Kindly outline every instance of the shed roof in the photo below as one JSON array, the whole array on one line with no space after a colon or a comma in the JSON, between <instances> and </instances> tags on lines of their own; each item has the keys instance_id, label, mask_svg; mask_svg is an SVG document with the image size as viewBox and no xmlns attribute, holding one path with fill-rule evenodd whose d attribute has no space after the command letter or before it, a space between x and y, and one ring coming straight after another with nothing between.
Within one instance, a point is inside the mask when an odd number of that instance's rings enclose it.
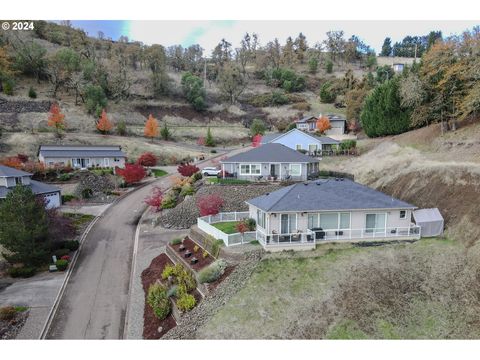
<instances>
[{"instance_id":1,"label":"shed roof","mask_svg":"<svg viewBox=\"0 0 480 360\"><path fill-rule=\"evenodd\" d=\"M285 211L287 212L316 211L354 210L373 209L415 209L415 206L368 187L347 179L324 179L302 183L298 183L264 195L249 200L246 202L268 212L276 212Z\"/></svg>"},{"instance_id":2,"label":"shed roof","mask_svg":"<svg viewBox=\"0 0 480 360\"><path fill-rule=\"evenodd\" d=\"M444 221L443 217L438 209L439 208L430 208L426 209L422 209L416 210L413 213L414 218L417 223L422 223L436 221Z\"/></svg>"}]
</instances>

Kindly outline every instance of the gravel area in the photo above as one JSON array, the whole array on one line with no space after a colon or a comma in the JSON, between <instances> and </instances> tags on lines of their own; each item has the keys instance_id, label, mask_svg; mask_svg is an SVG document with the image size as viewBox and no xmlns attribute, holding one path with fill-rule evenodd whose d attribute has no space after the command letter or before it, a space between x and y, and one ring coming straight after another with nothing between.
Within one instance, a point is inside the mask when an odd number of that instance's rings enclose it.
<instances>
[{"instance_id":1,"label":"gravel area","mask_svg":"<svg viewBox=\"0 0 480 360\"><path fill-rule=\"evenodd\" d=\"M219 309L223 305L238 291L242 288L248 280L261 259L263 255L263 250L256 250L245 254L244 260L239 263L231 274L221 283L218 286L214 292L206 296L202 302L195 308L183 316L177 326L165 334L161 340L184 339L197 339L197 330L203 326Z\"/></svg>"},{"instance_id":2,"label":"gravel area","mask_svg":"<svg viewBox=\"0 0 480 360\"><path fill-rule=\"evenodd\" d=\"M245 201L252 198L259 196L268 192L272 192L281 188L279 184L253 184L251 185L203 185L194 196L186 197L184 201L175 207L177 208L162 211L157 219L157 223L163 227L174 229L188 229L197 222L197 219L200 215L196 203L198 197L211 194L217 194L225 201L221 211L225 212L242 211L249 210Z\"/></svg>"},{"instance_id":3,"label":"gravel area","mask_svg":"<svg viewBox=\"0 0 480 360\"><path fill-rule=\"evenodd\" d=\"M29 311L28 310L16 314L14 319L8 321L6 320L0 320L0 339L3 340L15 339L21 330L25 323L29 315Z\"/></svg>"}]
</instances>

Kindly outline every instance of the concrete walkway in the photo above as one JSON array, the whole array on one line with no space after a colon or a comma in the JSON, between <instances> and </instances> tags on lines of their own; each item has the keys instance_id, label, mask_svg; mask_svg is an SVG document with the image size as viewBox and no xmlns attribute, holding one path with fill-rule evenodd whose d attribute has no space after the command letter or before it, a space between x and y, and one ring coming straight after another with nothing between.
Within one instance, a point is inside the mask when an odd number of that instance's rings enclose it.
<instances>
[{"instance_id":1,"label":"concrete walkway","mask_svg":"<svg viewBox=\"0 0 480 360\"><path fill-rule=\"evenodd\" d=\"M29 307L29 315L26 322L17 337L17 339L38 339L42 330L50 310L53 305L56 296L61 287L65 276L65 272L58 272L54 273L46 273L40 274L28 279L16 280L10 285L0 290L0 307L9 305L14 306L25 306Z\"/></svg>"}]
</instances>

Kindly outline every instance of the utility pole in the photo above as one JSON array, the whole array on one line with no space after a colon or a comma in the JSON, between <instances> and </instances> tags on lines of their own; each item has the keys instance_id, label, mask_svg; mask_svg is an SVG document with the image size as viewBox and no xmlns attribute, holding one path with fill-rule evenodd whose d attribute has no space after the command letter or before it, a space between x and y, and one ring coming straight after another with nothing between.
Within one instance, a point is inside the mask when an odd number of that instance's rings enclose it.
<instances>
[{"instance_id":1,"label":"utility pole","mask_svg":"<svg viewBox=\"0 0 480 360\"><path fill-rule=\"evenodd\" d=\"M417 44L415 44L415 52L414 57L416 63L417 55Z\"/></svg>"}]
</instances>

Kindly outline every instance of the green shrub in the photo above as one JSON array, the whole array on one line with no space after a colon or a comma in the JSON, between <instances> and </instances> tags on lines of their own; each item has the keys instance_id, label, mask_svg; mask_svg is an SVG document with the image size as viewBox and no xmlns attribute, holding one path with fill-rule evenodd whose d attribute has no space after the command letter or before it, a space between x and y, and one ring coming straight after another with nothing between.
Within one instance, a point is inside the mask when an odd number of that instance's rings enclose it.
<instances>
[{"instance_id":1,"label":"green shrub","mask_svg":"<svg viewBox=\"0 0 480 360\"><path fill-rule=\"evenodd\" d=\"M6 80L4 80L2 84L3 88L3 90L4 94L9 95L13 95L13 90L14 84L12 80L8 79Z\"/></svg>"},{"instance_id":2,"label":"green shrub","mask_svg":"<svg viewBox=\"0 0 480 360\"><path fill-rule=\"evenodd\" d=\"M212 256L216 258L219 256L220 250L221 248L224 244L223 240L219 239L217 239L212 243L211 248L211 252Z\"/></svg>"},{"instance_id":3,"label":"green shrub","mask_svg":"<svg viewBox=\"0 0 480 360\"><path fill-rule=\"evenodd\" d=\"M8 273L11 277L16 278L20 277L23 278L28 278L33 276L36 272L36 268L32 267L20 267L16 268L9 268Z\"/></svg>"},{"instance_id":4,"label":"green shrub","mask_svg":"<svg viewBox=\"0 0 480 360\"><path fill-rule=\"evenodd\" d=\"M156 283L149 286L147 297L147 302L151 307L156 317L162 320L167 317L171 310L171 304L167 294L166 288L160 284Z\"/></svg>"},{"instance_id":5,"label":"green shrub","mask_svg":"<svg viewBox=\"0 0 480 360\"><path fill-rule=\"evenodd\" d=\"M67 241L64 243L64 247L69 250L72 251L77 251L80 245L79 241L75 240L70 240L72 241Z\"/></svg>"},{"instance_id":6,"label":"green shrub","mask_svg":"<svg viewBox=\"0 0 480 360\"><path fill-rule=\"evenodd\" d=\"M202 179L202 175L201 172L196 172L198 173L195 173L191 176L192 182L195 182L201 179Z\"/></svg>"},{"instance_id":7,"label":"green shrub","mask_svg":"<svg viewBox=\"0 0 480 360\"><path fill-rule=\"evenodd\" d=\"M67 181L71 179L72 178L72 174L70 173L63 173L65 174L61 174L58 178L59 181Z\"/></svg>"},{"instance_id":8,"label":"green shrub","mask_svg":"<svg viewBox=\"0 0 480 360\"><path fill-rule=\"evenodd\" d=\"M81 190L81 195L83 199L87 199L92 197L93 193L92 189L88 188L85 188Z\"/></svg>"},{"instance_id":9,"label":"green shrub","mask_svg":"<svg viewBox=\"0 0 480 360\"><path fill-rule=\"evenodd\" d=\"M12 306L6 306L0 308L0 320L4 320L8 321L14 319L17 313L17 310Z\"/></svg>"},{"instance_id":10,"label":"green shrub","mask_svg":"<svg viewBox=\"0 0 480 360\"><path fill-rule=\"evenodd\" d=\"M75 195L70 194L66 194L61 196L62 202L63 203L65 203L73 200L78 199Z\"/></svg>"},{"instance_id":11,"label":"green shrub","mask_svg":"<svg viewBox=\"0 0 480 360\"><path fill-rule=\"evenodd\" d=\"M161 275L164 280L171 276L174 278L176 284L180 286L185 286L186 291L193 291L196 287L196 281L193 275L187 270L179 263L173 266L171 265L166 265Z\"/></svg>"},{"instance_id":12,"label":"green shrub","mask_svg":"<svg viewBox=\"0 0 480 360\"><path fill-rule=\"evenodd\" d=\"M350 139L346 139L348 140L343 140L339 145L341 150L347 150L356 148L356 140Z\"/></svg>"},{"instance_id":13,"label":"green shrub","mask_svg":"<svg viewBox=\"0 0 480 360\"><path fill-rule=\"evenodd\" d=\"M97 85L88 85L85 90L85 104L87 111L91 114L95 114L98 118L102 111L107 105L107 97L102 87Z\"/></svg>"},{"instance_id":14,"label":"green shrub","mask_svg":"<svg viewBox=\"0 0 480 360\"><path fill-rule=\"evenodd\" d=\"M164 198L163 199L161 205L162 209L166 209L173 208L177 205L177 199L173 192L168 192Z\"/></svg>"},{"instance_id":15,"label":"green shrub","mask_svg":"<svg viewBox=\"0 0 480 360\"><path fill-rule=\"evenodd\" d=\"M59 259L64 256L70 254L70 250L66 248L60 248L54 252L54 255Z\"/></svg>"},{"instance_id":16,"label":"green shrub","mask_svg":"<svg viewBox=\"0 0 480 360\"><path fill-rule=\"evenodd\" d=\"M64 271L66 270L68 266L68 261L66 260L61 259L57 260L55 264L58 270L60 271Z\"/></svg>"},{"instance_id":17,"label":"green shrub","mask_svg":"<svg viewBox=\"0 0 480 360\"><path fill-rule=\"evenodd\" d=\"M177 299L176 304L179 310L183 312L189 311L195 307L196 303L196 301L193 295L186 293L187 294L183 294Z\"/></svg>"},{"instance_id":18,"label":"green shrub","mask_svg":"<svg viewBox=\"0 0 480 360\"><path fill-rule=\"evenodd\" d=\"M289 102L289 98L284 94L280 91L273 91L271 95L271 104L274 105L281 105L288 104Z\"/></svg>"},{"instance_id":19,"label":"green shrub","mask_svg":"<svg viewBox=\"0 0 480 360\"><path fill-rule=\"evenodd\" d=\"M331 74L333 71L333 62L329 60L329 61L326 62L325 69L328 74Z\"/></svg>"},{"instance_id":20,"label":"green shrub","mask_svg":"<svg viewBox=\"0 0 480 360\"><path fill-rule=\"evenodd\" d=\"M28 96L33 99L37 98L37 94L33 87L30 87L28 92Z\"/></svg>"},{"instance_id":21,"label":"green shrub","mask_svg":"<svg viewBox=\"0 0 480 360\"><path fill-rule=\"evenodd\" d=\"M176 238L170 241L171 246L172 245L177 245L181 243L182 241L182 239L180 238Z\"/></svg>"},{"instance_id":22,"label":"green shrub","mask_svg":"<svg viewBox=\"0 0 480 360\"><path fill-rule=\"evenodd\" d=\"M205 268L199 271L198 276L199 282L202 283L210 283L215 281L220 278L220 277L224 272L227 265L227 264L224 259L219 259L211 264Z\"/></svg>"},{"instance_id":23,"label":"green shrub","mask_svg":"<svg viewBox=\"0 0 480 360\"><path fill-rule=\"evenodd\" d=\"M195 192L195 191L192 185L187 183L181 189L180 195L183 196L193 195Z\"/></svg>"},{"instance_id":24,"label":"green shrub","mask_svg":"<svg viewBox=\"0 0 480 360\"><path fill-rule=\"evenodd\" d=\"M322 103L332 103L335 101L336 95L333 89L332 88L332 84L329 82L325 82L321 87L319 95Z\"/></svg>"},{"instance_id":25,"label":"green shrub","mask_svg":"<svg viewBox=\"0 0 480 360\"><path fill-rule=\"evenodd\" d=\"M247 218L246 220L245 218L245 223L250 231L254 231L256 228L256 223L255 219L251 218Z\"/></svg>"}]
</instances>

